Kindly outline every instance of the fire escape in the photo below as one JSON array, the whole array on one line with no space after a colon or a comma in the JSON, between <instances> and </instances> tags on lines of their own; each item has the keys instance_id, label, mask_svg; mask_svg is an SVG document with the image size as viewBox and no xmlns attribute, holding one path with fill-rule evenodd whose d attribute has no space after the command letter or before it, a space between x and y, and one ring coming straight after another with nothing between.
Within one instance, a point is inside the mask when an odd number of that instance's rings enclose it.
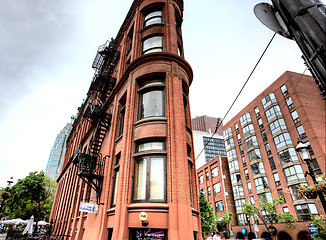
<instances>
[{"instance_id":1,"label":"fire escape","mask_svg":"<svg viewBox=\"0 0 326 240\"><path fill-rule=\"evenodd\" d=\"M95 190L97 199L97 204L101 204L100 199L103 181L105 161L108 156L102 157L100 150L106 134L111 124L112 115L111 108L109 108L109 112L104 109L104 106L114 87L117 79L113 77L116 65L120 55L120 54L112 43L107 43L99 47L92 66L95 70L95 74L91 83L84 109L83 117L93 125L95 129L89 145L88 153L82 153L79 147L76 150L73 157L73 162L78 168L78 176L82 178L91 188Z\"/></svg>"}]
</instances>

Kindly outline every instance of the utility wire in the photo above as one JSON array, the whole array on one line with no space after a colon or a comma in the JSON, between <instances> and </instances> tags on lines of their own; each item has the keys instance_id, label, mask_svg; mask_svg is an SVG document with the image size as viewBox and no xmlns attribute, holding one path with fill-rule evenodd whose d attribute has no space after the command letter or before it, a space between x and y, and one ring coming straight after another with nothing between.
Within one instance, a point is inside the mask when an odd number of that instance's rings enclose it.
<instances>
[{"instance_id":1,"label":"utility wire","mask_svg":"<svg viewBox=\"0 0 326 240\"><path fill-rule=\"evenodd\" d=\"M216 133L218 129L221 125L237 100L244 88L248 82L252 75L268 48L275 37L276 33L274 33L274 34L263 52L249 76L243 85L241 89L236 97L225 115L222 120L221 122L220 119L218 119L215 130L214 132L206 143L202 150L201 151L197 156L195 159L196 161L198 158L202 153L207 146L208 144Z\"/></svg>"}]
</instances>

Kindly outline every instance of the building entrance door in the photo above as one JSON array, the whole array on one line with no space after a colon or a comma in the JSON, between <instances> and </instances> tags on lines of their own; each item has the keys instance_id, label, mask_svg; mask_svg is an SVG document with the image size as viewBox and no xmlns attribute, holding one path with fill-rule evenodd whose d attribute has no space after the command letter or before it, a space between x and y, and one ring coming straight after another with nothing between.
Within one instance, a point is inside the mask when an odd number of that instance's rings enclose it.
<instances>
[{"instance_id":1,"label":"building entrance door","mask_svg":"<svg viewBox=\"0 0 326 240\"><path fill-rule=\"evenodd\" d=\"M167 240L167 231L162 229L132 229L131 232L131 240Z\"/></svg>"}]
</instances>

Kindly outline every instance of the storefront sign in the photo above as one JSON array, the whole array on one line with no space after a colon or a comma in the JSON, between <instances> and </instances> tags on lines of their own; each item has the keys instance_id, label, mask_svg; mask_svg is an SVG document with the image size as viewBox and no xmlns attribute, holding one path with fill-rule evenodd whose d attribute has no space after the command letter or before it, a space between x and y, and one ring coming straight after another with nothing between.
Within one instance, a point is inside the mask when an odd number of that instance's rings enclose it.
<instances>
[{"instance_id":1,"label":"storefront sign","mask_svg":"<svg viewBox=\"0 0 326 240\"><path fill-rule=\"evenodd\" d=\"M136 237L132 239L139 240L165 240L165 232L164 230L152 229L136 229L134 232L135 236Z\"/></svg>"},{"instance_id":2,"label":"storefront sign","mask_svg":"<svg viewBox=\"0 0 326 240\"><path fill-rule=\"evenodd\" d=\"M81 202L80 205L79 211L82 212L94 213L98 213L98 205L96 204L84 202Z\"/></svg>"}]
</instances>

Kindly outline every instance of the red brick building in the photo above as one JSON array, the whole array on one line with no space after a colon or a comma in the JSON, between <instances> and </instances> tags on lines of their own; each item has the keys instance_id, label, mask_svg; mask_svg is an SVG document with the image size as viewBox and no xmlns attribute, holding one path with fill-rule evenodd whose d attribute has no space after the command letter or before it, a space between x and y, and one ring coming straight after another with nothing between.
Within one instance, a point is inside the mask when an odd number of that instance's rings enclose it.
<instances>
[{"instance_id":1,"label":"red brick building","mask_svg":"<svg viewBox=\"0 0 326 240\"><path fill-rule=\"evenodd\" d=\"M198 116L194 118L192 118L192 124L193 130L201 131L206 132L212 133L215 131L217 124L218 120L219 122L219 127L216 133L218 135L222 135L223 133L222 129L223 125L222 120L221 118L208 117L210 116L202 115L204 116Z\"/></svg>"},{"instance_id":2,"label":"red brick building","mask_svg":"<svg viewBox=\"0 0 326 240\"><path fill-rule=\"evenodd\" d=\"M202 239L201 235L198 196L188 95L193 76L191 67L184 59L181 28L183 12L183 0L135 0L132 5L115 39L109 43L99 47L93 66L96 71L85 102L79 109L79 113L67 142L67 148L50 218L52 225L52 234L60 239L93 240L113 239L117 240L142 239L149 236L158 239ZM147 213L147 220L138 218L144 216L143 212Z\"/></svg>"},{"instance_id":3,"label":"red brick building","mask_svg":"<svg viewBox=\"0 0 326 240\"><path fill-rule=\"evenodd\" d=\"M304 173L308 170L307 165L303 164L295 150L298 138L310 146L313 169L317 177L326 173L325 151L326 146L325 137L325 102L320 95L320 91L312 77L291 72L286 72L259 95L223 127L224 137L235 204L235 208L238 225L232 228L233 232L241 238L241 228L245 227L248 233L250 230L246 216L243 212L242 202L258 204L259 198L271 199L271 195L284 195L285 203L277 207L277 213L289 212L299 221L295 224L299 229L293 230L288 228L283 224L274 224L277 230L277 239L307 239L309 219L311 215L326 215L319 199L303 199L298 196L298 187L303 184L313 184L310 176L305 177ZM263 237L267 234L266 229L259 218L255 220L257 237ZM254 233L253 218L250 222L252 232Z\"/></svg>"}]
</instances>

